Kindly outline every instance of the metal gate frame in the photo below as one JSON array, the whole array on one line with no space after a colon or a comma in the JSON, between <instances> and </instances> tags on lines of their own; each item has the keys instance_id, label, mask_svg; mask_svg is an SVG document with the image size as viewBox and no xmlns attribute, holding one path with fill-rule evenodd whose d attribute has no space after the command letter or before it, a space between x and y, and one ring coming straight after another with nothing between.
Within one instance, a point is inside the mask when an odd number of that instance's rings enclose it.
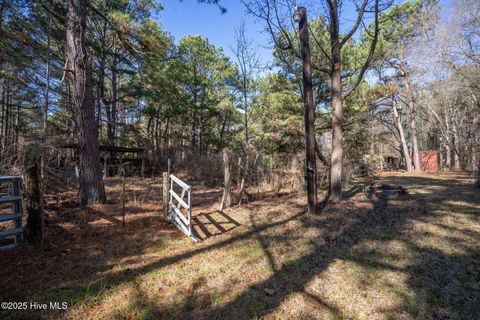
<instances>
[{"instance_id":1,"label":"metal gate frame","mask_svg":"<svg viewBox=\"0 0 480 320\"><path fill-rule=\"evenodd\" d=\"M10 249L16 247L19 242L23 241L23 235L24 229L22 225L22 192L21 190L22 176L0 176L0 184L7 190L2 190L0 193L0 203L11 203L11 210L10 214L0 215L0 222L6 222L13 221L13 228L5 230L0 232L0 238L3 238L13 236L13 242L8 244L1 245L0 250L5 249Z\"/></svg>"},{"instance_id":2,"label":"metal gate frame","mask_svg":"<svg viewBox=\"0 0 480 320\"><path fill-rule=\"evenodd\" d=\"M168 216L169 220L181 231L194 241L198 243L199 239L193 235L192 229L191 194L191 186L187 184L182 181L177 177L175 175L171 174L169 178L169 193ZM181 195L178 195L174 190L174 183L182 188ZM181 212L182 208L187 210L187 214L186 216ZM176 199L177 204L173 203ZM184 197L187 196L187 199Z\"/></svg>"}]
</instances>

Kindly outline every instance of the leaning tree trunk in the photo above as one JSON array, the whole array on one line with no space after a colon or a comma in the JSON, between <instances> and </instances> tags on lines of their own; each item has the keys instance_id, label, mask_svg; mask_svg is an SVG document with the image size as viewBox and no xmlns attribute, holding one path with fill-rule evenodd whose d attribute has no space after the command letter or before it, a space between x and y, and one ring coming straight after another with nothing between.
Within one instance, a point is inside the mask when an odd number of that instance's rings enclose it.
<instances>
[{"instance_id":1,"label":"leaning tree trunk","mask_svg":"<svg viewBox=\"0 0 480 320\"><path fill-rule=\"evenodd\" d=\"M403 79L406 90L408 105L411 112L410 125L411 132L412 154L414 169L416 171L422 171L420 163L420 158L418 146L417 130L416 123L416 108L409 83L405 71Z\"/></svg>"},{"instance_id":2,"label":"leaning tree trunk","mask_svg":"<svg viewBox=\"0 0 480 320\"><path fill-rule=\"evenodd\" d=\"M416 124L416 115L415 106L412 111L410 127L411 127L411 137L412 145L413 159L414 167L415 171L422 171L420 163L420 159L418 145L417 133Z\"/></svg>"},{"instance_id":3,"label":"leaning tree trunk","mask_svg":"<svg viewBox=\"0 0 480 320\"><path fill-rule=\"evenodd\" d=\"M452 139L453 145L453 162L454 170L459 170L461 169L459 153L459 142L457 128L456 124L453 120L452 125L452 129L453 141Z\"/></svg>"},{"instance_id":4,"label":"leaning tree trunk","mask_svg":"<svg viewBox=\"0 0 480 320\"><path fill-rule=\"evenodd\" d=\"M409 154L407 145L405 137L402 123L398 113L397 106L397 102L394 97L393 99L392 97L392 108L395 120L396 120L397 127L399 131L403 154L408 172L413 171L412 166L411 159Z\"/></svg>"},{"instance_id":5,"label":"leaning tree trunk","mask_svg":"<svg viewBox=\"0 0 480 320\"><path fill-rule=\"evenodd\" d=\"M88 62L88 56L85 44L86 17L87 11L87 0L69 0L67 31L67 70L69 82L73 89L73 103L79 130L78 148L79 154L79 189L80 200L82 204L104 203L106 199L104 186L102 178L101 165L99 156L98 135L95 118L95 108L91 83L91 71Z\"/></svg>"},{"instance_id":6,"label":"leaning tree trunk","mask_svg":"<svg viewBox=\"0 0 480 320\"><path fill-rule=\"evenodd\" d=\"M26 148L25 155L25 169L24 184L25 188L24 192L25 196L25 210L27 214L27 219L26 234L28 242L37 244L43 242L44 228L44 223L43 202L40 184L41 185L40 163L41 163L39 150L35 146L31 145Z\"/></svg>"}]
</instances>

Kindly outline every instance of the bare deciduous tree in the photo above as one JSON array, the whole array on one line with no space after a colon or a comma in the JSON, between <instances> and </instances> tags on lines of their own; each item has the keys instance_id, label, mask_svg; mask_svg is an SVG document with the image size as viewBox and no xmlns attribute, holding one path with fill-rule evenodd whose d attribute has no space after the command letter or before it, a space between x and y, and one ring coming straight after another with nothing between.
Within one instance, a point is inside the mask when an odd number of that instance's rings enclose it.
<instances>
[{"instance_id":1,"label":"bare deciduous tree","mask_svg":"<svg viewBox=\"0 0 480 320\"><path fill-rule=\"evenodd\" d=\"M239 203L241 203L245 186L245 181L248 177L249 173L249 161L248 150L250 145L249 140L249 112L255 91L254 82L256 77L261 69L261 60L259 57L257 49L252 40L248 38L244 22L243 21L239 28L235 32L235 40L236 46L232 50L237 60L238 72L238 88L242 97L243 106L244 126L245 137L244 146L244 161L245 159L243 174L240 184L239 199Z\"/></svg>"}]
</instances>

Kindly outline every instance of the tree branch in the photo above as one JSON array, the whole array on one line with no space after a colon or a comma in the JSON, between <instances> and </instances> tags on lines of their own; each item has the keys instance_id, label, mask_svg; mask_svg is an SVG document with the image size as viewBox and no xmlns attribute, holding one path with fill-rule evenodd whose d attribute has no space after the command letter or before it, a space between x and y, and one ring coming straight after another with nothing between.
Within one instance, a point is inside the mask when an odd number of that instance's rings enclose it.
<instances>
[{"instance_id":1,"label":"tree branch","mask_svg":"<svg viewBox=\"0 0 480 320\"><path fill-rule=\"evenodd\" d=\"M354 26L352 28L342 40L341 40L340 44L341 48L355 33L358 29L360 25L363 20L363 16L365 11L365 9L368 3L368 0L364 0L361 7L359 8L358 9L358 14L357 19Z\"/></svg>"},{"instance_id":2,"label":"tree branch","mask_svg":"<svg viewBox=\"0 0 480 320\"><path fill-rule=\"evenodd\" d=\"M376 46L378 40L379 28L379 0L375 0L375 23L374 21L375 29L374 36L371 43L369 53L366 60L365 64L363 66L357 79L350 89L344 94L343 98L344 98L350 95L358 86L362 80L366 71L368 68L373 58Z\"/></svg>"},{"instance_id":3,"label":"tree branch","mask_svg":"<svg viewBox=\"0 0 480 320\"><path fill-rule=\"evenodd\" d=\"M53 9L46 5L45 3L41 2L40 1L40 5L49 13L53 16L64 26L66 26L67 22L65 18L65 17L58 13Z\"/></svg>"}]
</instances>

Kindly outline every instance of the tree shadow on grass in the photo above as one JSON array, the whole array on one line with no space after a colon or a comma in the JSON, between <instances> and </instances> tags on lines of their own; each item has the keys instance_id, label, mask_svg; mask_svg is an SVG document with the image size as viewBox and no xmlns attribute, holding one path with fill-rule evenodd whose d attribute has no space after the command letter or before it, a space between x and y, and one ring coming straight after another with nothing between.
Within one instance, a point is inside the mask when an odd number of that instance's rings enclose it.
<instances>
[{"instance_id":1,"label":"tree shadow on grass","mask_svg":"<svg viewBox=\"0 0 480 320\"><path fill-rule=\"evenodd\" d=\"M362 199L369 208L348 210L338 214L342 204L336 207L328 208L316 217L299 213L287 219L273 223L257 224L252 214L250 220L253 227L249 231L223 241L179 255L162 259L138 269L110 275L106 281L110 287L126 282L145 272L177 263L207 250L218 249L233 243L251 238L257 238L268 261L273 275L263 281L253 284L228 303L218 306L206 306L201 310L182 309L181 314L187 318L208 319L247 319L264 317L277 309L289 296L299 293L317 301L318 308L327 309L332 316L339 318L344 317L345 310L326 302L321 295L312 294L307 288L310 282L325 271L335 261L339 259L353 262L374 272L389 270L402 273L407 277L406 288L393 284L389 285L401 302L389 309L381 310L385 315L395 318L401 315L414 318L449 319L454 318L475 319L478 314L479 299L478 278L479 255L475 249L479 241L477 233L466 229L464 233L475 242L459 242L456 246L463 245L463 253L446 252L422 243L426 234L419 232L410 233L412 221L436 221L444 214L436 209L453 198L459 200L458 184L451 185L424 178L408 179L403 185L416 184L426 188L423 193L395 200L373 199ZM322 230L322 237L311 241L311 251L299 258L280 265L275 260L275 254L271 248L274 243L293 240L287 235L270 235L267 231L293 220L300 221L305 228ZM380 242L399 241L405 245L411 257L406 268L385 261L386 252L365 252L355 247L369 241ZM192 296L186 295L183 305L191 305ZM471 196L469 188L461 190L467 199ZM460 206L449 205L449 210L461 210ZM315 308L308 316L315 317ZM436 187L428 190L427 185ZM444 241L442 236L438 241Z\"/></svg>"},{"instance_id":2,"label":"tree shadow on grass","mask_svg":"<svg viewBox=\"0 0 480 320\"><path fill-rule=\"evenodd\" d=\"M479 253L475 248L475 244L467 244L463 254L448 253L441 250L420 246L409 239L409 234L404 232L412 219L429 216L434 220L436 213L420 196L395 202L393 208L389 200L372 199L374 208L356 218L351 224L337 217L337 222L329 221L330 224L344 225L338 230L329 231L337 236L326 237L326 243L313 243L313 248L310 253L277 269L270 252L268 237L257 234L274 272L273 276L264 281L251 286L232 301L211 311L206 318L211 319L233 318L240 319L260 318L272 312L291 294L303 291L310 281L325 270L336 259L351 259L353 248L364 241L383 241L395 240L405 242L409 250L414 256L409 267L404 269L394 269L408 275L408 289L414 292L415 297L425 297L421 304L403 295L403 303L394 310L385 311L394 317L400 313L406 313L415 318L419 317L441 319L461 318L466 319L475 319L480 311L478 280ZM389 269L388 264L381 263L382 257L380 252L378 257L362 254L354 261L361 262L365 257L369 257L368 265L381 269ZM454 190L447 184L442 184L445 193L453 195ZM324 222L306 219L306 223L316 223L319 228L325 227ZM275 287L274 296L265 296L264 291ZM251 304L257 306L253 313L245 312ZM476 236L476 244L480 241Z\"/></svg>"},{"instance_id":3,"label":"tree shadow on grass","mask_svg":"<svg viewBox=\"0 0 480 320\"><path fill-rule=\"evenodd\" d=\"M284 301L294 294L301 294L316 301L318 308L326 309L334 317L340 318L345 316L345 310L325 300L322 295L311 293L308 288L314 278L320 277L337 259L352 262L373 272L388 271L398 272L406 277L405 288L391 283L391 289L401 301L394 306L378 311L393 319L399 317L433 319L476 319L479 313L479 273L480 257L477 251L480 240L476 231L464 224L450 226L460 236L450 239L437 230L417 230L415 223L446 224L442 220L450 221L448 211L469 221L476 220L479 214L478 196L472 195L470 188L456 183L450 184L442 180L424 177L409 178L395 177L398 184L422 186L422 193L410 195L405 198L389 200L361 198L356 200L356 206L349 209L343 208L341 204L335 207L328 208L318 215L308 216L301 211L285 219L258 224L254 216L250 216L251 229L215 243L206 245L172 256L159 259L138 268L111 272L101 280L97 280L92 276L93 283L91 291L95 294L101 293L105 288L114 288L150 271L175 264L208 251L227 247L231 244L253 238L257 239L271 267L272 275L264 280L253 284L224 305L204 305L202 311L176 305L166 310L160 310L152 303L151 308L156 316L178 315L181 309L182 318L211 319L247 319L264 317L277 310ZM300 222L306 230L318 230L319 237L310 239L310 250L300 257L281 264L275 261L274 244L284 242L287 247L292 244L291 250L295 250L295 239L288 234L270 234L269 230L287 225L291 221ZM406 248L398 257L391 257L379 247L375 250L365 251L361 244L368 243L382 244L396 241ZM198 294L190 293L183 298L183 306L190 306ZM404 266L393 261L402 257L409 261ZM458 204L459 200L469 201L475 199L472 206ZM450 242L448 248L455 248L450 251L442 247L443 242ZM314 308L308 316L315 318ZM463 213L464 208L474 208Z\"/></svg>"},{"instance_id":4,"label":"tree shadow on grass","mask_svg":"<svg viewBox=\"0 0 480 320\"><path fill-rule=\"evenodd\" d=\"M211 250L220 249L237 242L250 239L256 232L280 226L296 219L304 213L300 212L290 216L286 219L260 225L257 230L249 230L233 237L210 244L197 246L192 250L185 250L183 253L158 259L136 268L124 268L115 271L92 265L89 277L80 280L74 271L73 273L69 265L66 270L70 270L69 274L63 274L54 278L50 278L48 290L36 295L42 301L52 301L59 298L68 300L73 305L93 297L100 299L108 290L125 283L130 283L136 279L136 277L157 269L176 264L200 254L205 253ZM100 257L104 254L91 252L96 257L95 264L106 259ZM29 312L12 312L13 316L18 315L18 318L23 318L29 314ZM136 256L140 252L135 251L129 251L127 255L122 254L124 258ZM0 298L5 299L14 297L5 291L0 293ZM31 293L24 292L17 298L23 298L28 297ZM149 242L146 245L154 246L154 242ZM99 277L101 273L107 274L105 276ZM132 235L125 235L126 240ZM138 250L143 250L141 246Z\"/></svg>"}]
</instances>

